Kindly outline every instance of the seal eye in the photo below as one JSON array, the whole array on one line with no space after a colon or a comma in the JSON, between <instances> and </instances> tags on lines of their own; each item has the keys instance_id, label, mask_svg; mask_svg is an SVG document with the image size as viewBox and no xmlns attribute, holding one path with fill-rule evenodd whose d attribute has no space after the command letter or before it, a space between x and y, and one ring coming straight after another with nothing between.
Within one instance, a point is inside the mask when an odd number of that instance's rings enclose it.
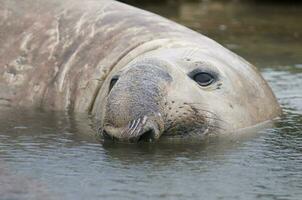
<instances>
[{"instance_id":1,"label":"seal eye","mask_svg":"<svg viewBox=\"0 0 302 200\"><path fill-rule=\"evenodd\" d=\"M193 76L193 78L199 85L204 87L208 86L212 83L214 82L214 77L210 74L205 72L201 72L196 74Z\"/></svg>"},{"instance_id":2,"label":"seal eye","mask_svg":"<svg viewBox=\"0 0 302 200\"><path fill-rule=\"evenodd\" d=\"M118 81L118 77L116 76L112 78L110 82L109 89L109 93L111 90L117 82Z\"/></svg>"}]
</instances>

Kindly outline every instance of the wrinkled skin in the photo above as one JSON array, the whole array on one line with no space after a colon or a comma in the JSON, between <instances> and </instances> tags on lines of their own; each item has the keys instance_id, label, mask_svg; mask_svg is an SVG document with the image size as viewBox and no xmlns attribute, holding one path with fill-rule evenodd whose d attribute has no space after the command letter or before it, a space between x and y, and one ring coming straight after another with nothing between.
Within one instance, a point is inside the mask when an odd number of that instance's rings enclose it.
<instances>
[{"instance_id":1,"label":"wrinkled skin","mask_svg":"<svg viewBox=\"0 0 302 200\"><path fill-rule=\"evenodd\" d=\"M142 140L157 140L163 135L182 136L220 134L235 131L273 119L281 113L280 107L273 93L255 67L207 37L157 15L112 0L68 0L64 1L58 0L0 0L0 106L9 107L19 106L24 107L40 107L51 110L65 110L69 112L87 112L93 114L97 119L98 132L105 137L121 141L134 142ZM213 75L213 82L206 87L198 84L192 77L197 72L206 72Z\"/></svg>"}]
</instances>

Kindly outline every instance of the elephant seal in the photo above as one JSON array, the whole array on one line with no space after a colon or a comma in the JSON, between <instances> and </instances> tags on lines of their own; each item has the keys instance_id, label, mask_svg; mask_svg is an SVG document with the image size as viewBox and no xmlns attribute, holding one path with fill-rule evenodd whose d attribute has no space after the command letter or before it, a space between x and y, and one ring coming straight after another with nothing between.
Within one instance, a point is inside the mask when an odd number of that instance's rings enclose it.
<instances>
[{"instance_id":1,"label":"elephant seal","mask_svg":"<svg viewBox=\"0 0 302 200\"><path fill-rule=\"evenodd\" d=\"M162 135L204 135L226 133L252 126L277 117L282 111L271 89L254 66L207 37L155 14L114 1L106 0L92 0L88 1L74 0L51 0L47 1L37 0L0 0L0 104L5 107L19 106L30 107L41 107L52 110L66 110L72 112L87 112L96 116L99 131L104 137L124 141L156 140Z\"/></svg>"}]
</instances>

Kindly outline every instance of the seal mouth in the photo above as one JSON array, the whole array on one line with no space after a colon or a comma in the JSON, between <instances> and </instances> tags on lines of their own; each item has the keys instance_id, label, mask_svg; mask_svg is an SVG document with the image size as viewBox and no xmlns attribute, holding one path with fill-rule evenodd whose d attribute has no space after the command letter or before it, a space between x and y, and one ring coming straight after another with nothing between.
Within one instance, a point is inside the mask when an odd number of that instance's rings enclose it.
<instances>
[{"instance_id":1,"label":"seal mouth","mask_svg":"<svg viewBox=\"0 0 302 200\"><path fill-rule=\"evenodd\" d=\"M119 128L115 128L111 126L104 126L103 130L101 132L102 137L103 135L104 140L110 140L116 142L138 143L139 142L154 142L158 140L160 138L161 134L159 127L155 121L151 120L146 116L142 117L144 118L139 118L128 123L127 127L126 128L122 130Z\"/></svg>"}]
</instances>

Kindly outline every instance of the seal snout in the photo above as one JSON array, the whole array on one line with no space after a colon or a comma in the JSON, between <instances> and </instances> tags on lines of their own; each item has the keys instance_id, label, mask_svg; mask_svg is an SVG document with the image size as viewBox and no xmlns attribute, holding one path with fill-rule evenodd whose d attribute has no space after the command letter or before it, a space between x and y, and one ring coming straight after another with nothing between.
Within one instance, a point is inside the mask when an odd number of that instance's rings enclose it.
<instances>
[{"instance_id":1,"label":"seal snout","mask_svg":"<svg viewBox=\"0 0 302 200\"><path fill-rule=\"evenodd\" d=\"M104 138L110 138L115 140L128 142L149 141L158 140L164 128L163 111L163 101L167 85L171 82L171 77L167 72L156 66L152 65L140 65L136 64L120 74L118 78L112 77L108 86L108 94L105 105L103 122L100 124L104 124L102 129Z\"/></svg>"},{"instance_id":2,"label":"seal snout","mask_svg":"<svg viewBox=\"0 0 302 200\"><path fill-rule=\"evenodd\" d=\"M110 125L104 126L102 134L105 139L108 139L127 142L141 142L139 141L151 142L156 140L160 137L161 133L160 129L156 122L152 120L146 116L130 121L127 126L124 128L119 128L111 126Z\"/></svg>"}]
</instances>

